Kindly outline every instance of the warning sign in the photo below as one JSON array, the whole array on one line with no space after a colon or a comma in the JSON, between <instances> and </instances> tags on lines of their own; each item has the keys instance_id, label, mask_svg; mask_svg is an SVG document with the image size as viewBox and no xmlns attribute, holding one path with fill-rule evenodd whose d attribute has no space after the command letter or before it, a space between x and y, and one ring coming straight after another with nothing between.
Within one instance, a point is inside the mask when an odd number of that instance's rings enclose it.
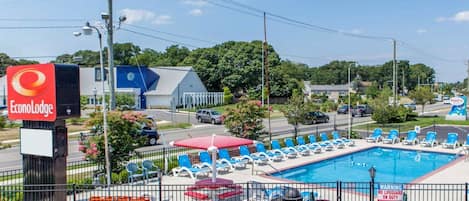
<instances>
[{"instance_id":1,"label":"warning sign","mask_svg":"<svg viewBox=\"0 0 469 201\"><path fill-rule=\"evenodd\" d=\"M378 187L378 201L402 201L403 199L403 186L399 184L379 184Z\"/></svg>"}]
</instances>

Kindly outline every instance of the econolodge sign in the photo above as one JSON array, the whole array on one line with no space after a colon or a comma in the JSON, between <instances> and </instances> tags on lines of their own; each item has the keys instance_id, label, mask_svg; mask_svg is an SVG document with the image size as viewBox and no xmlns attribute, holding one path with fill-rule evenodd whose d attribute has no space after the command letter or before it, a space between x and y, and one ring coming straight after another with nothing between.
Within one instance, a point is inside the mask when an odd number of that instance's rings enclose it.
<instances>
[{"instance_id":1,"label":"econolodge sign","mask_svg":"<svg viewBox=\"0 0 469 201\"><path fill-rule=\"evenodd\" d=\"M454 97L450 99L451 106L452 105L459 106L464 104L464 99L460 97Z\"/></svg>"},{"instance_id":2,"label":"econolodge sign","mask_svg":"<svg viewBox=\"0 0 469 201\"><path fill-rule=\"evenodd\" d=\"M38 65L16 66L7 68L7 80L8 100L7 104L8 110L8 118L14 120L24 120L47 121L55 121L57 116L56 109L56 98L55 73L54 64L36 64Z\"/></svg>"}]
</instances>

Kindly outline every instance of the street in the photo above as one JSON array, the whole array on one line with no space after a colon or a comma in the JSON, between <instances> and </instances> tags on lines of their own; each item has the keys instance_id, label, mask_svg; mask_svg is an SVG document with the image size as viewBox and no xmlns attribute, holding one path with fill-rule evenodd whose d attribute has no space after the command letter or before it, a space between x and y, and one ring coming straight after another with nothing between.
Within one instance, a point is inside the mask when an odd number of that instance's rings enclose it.
<instances>
[{"instance_id":1,"label":"street","mask_svg":"<svg viewBox=\"0 0 469 201\"><path fill-rule=\"evenodd\" d=\"M178 129L162 131L159 131L161 137L159 141L159 145L142 147L136 150L141 151L145 151L154 150L160 148L163 144L167 144L172 141L189 137L196 137L214 134L221 135L227 134L223 125L215 125L204 123L199 123L196 121L194 113L172 113L165 110L147 110L145 113L153 116L160 120L174 121L180 123L189 121L193 124L192 128L186 129ZM1 171L7 170L18 169L22 168L22 160L19 146L15 146L11 148L0 150L0 163ZM329 115L330 119L328 123L309 125L300 125L299 129L311 130L312 134L317 129L325 128L332 129L334 125L334 118L336 125L342 125L343 129L348 123L347 115L338 115L334 112L332 113L326 113ZM271 133L293 133L289 132L294 128L288 124L285 118L276 118L271 120ZM78 140L69 141L67 162L82 161L84 154L78 151ZM450 106L437 103L438 104L428 105L425 107L426 115L431 115L435 114L440 115L445 115ZM356 117L352 119L353 124L371 121L371 117ZM267 131L268 128L268 122L266 118L263 122ZM420 112L421 108L419 105L416 110Z\"/></svg>"}]
</instances>

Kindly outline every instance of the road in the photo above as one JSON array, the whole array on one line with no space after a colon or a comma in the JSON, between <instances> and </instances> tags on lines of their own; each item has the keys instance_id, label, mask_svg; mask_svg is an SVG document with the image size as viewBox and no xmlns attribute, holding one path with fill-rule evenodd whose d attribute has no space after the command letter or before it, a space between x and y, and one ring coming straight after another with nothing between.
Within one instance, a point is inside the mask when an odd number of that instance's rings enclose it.
<instances>
[{"instance_id":1,"label":"road","mask_svg":"<svg viewBox=\"0 0 469 201\"><path fill-rule=\"evenodd\" d=\"M170 121L171 119L175 122L188 122L188 118L193 125L191 129L180 129L161 131L159 132L162 136L159 141L160 145L143 147L138 149L138 151L147 151L160 148L163 144L167 144L171 141L186 138L189 136L193 137L204 136L214 134L222 135L226 134L225 129L223 125L215 125L199 123L196 121L194 113L173 113L163 110L147 110L145 113L156 117L161 120L166 120ZM22 166L20 151L18 146L16 146L11 148L0 150L0 171L15 169L20 169ZM334 113L327 113L330 117L329 123L310 125L301 125L299 129L311 130L311 132L315 132L317 127L320 129L326 127L330 129L334 127L334 118L336 125L347 125L348 122L347 115L337 115ZM293 127L288 124L285 118L276 118L271 120L271 129L272 133L278 133L282 132L290 134ZM78 151L78 141L74 140L69 142L67 162L83 160L83 153ZM439 115L446 114L449 109L449 106L438 103L436 104L425 106L426 115L439 114ZM356 117L352 120L354 124L364 122L370 121L371 117ZM268 128L268 122L266 118L263 122L266 128ZM421 110L418 105L417 112Z\"/></svg>"}]
</instances>

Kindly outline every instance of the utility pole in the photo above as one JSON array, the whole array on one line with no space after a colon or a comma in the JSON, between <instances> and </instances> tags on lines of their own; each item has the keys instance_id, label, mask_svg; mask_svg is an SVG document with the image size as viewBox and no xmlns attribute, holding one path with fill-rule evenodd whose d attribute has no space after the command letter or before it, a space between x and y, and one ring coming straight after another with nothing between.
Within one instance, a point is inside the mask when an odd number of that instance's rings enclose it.
<instances>
[{"instance_id":1,"label":"utility pole","mask_svg":"<svg viewBox=\"0 0 469 201\"><path fill-rule=\"evenodd\" d=\"M396 50L396 41L397 40L393 39L393 105L396 106L397 98L396 94L397 88L397 71Z\"/></svg>"},{"instance_id":2,"label":"utility pole","mask_svg":"<svg viewBox=\"0 0 469 201\"><path fill-rule=\"evenodd\" d=\"M269 143L272 139L271 126L271 120L270 101L270 92L269 75L268 56L267 36L266 33L266 13L264 12L264 55L265 53L264 60L265 76L266 82L265 80L266 85L266 89L268 113L268 125L269 139Z\"/></svg>"},{"instance_id":3,"label":"utility pole","mask_svg":"<svg viewBox=\"0 0 469 201\"><path fill-rule=\"evenodd\" d=\"M265 82L264 73L264 46L262 43L262 62L261 83L261 100L262 106L264 106L264 102L265 98L264 89Z\"/></svg>"},{"instance_id":4,"label":"utility pole","mask_svg":"<svg viewBox=\"0 0 469 201\"><path fill-rule=\"evenodd\" d=\"M402 71L402 96L406 95L405 94L405 88L406 90L405 83L405 68L403 68Z\"/></svg>"},{"instance_id":5,"label":"utility pole","mask_svg":"<svg viewBox=\"0 0 469 201\"><path fill-rule=\"evenodd\" d=\"M108 38L107 36L108 50L108 55L109 75L110 96L110 110L114 110L115 108L115 92L114 73L113 50L113 13L112 0L108 0L108 11L107 28L107 32Z\"/></svg>"}]
</instances>

